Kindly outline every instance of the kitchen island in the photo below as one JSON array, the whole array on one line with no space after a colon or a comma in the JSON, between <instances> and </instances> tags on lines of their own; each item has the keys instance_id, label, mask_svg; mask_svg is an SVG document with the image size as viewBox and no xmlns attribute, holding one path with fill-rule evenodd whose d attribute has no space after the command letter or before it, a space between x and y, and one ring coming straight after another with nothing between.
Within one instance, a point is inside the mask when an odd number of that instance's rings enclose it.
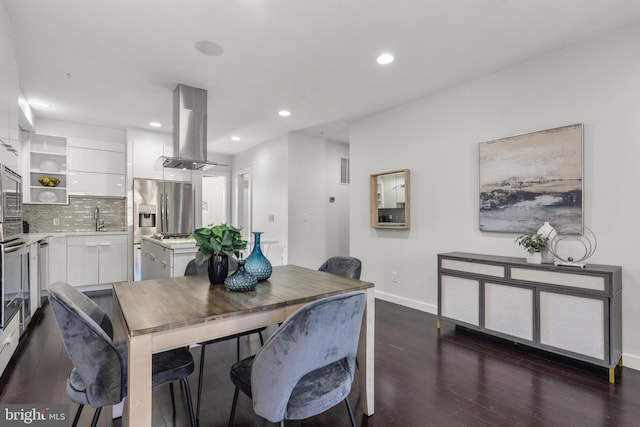
<instances>
[{"instance_id":1,"label":"kitchen island","mask_svg":"<svg viewBox=\"0 0 640 427\"><path fill-rule=\"evenodd\" d=\"M143 236L141 247L141 274L142 280L155 279L184 276L185 269L189 261L194 258L198 248L196 247L194 239L164 239L162 240L151 237Z\"/></svg>"}]
</instances>

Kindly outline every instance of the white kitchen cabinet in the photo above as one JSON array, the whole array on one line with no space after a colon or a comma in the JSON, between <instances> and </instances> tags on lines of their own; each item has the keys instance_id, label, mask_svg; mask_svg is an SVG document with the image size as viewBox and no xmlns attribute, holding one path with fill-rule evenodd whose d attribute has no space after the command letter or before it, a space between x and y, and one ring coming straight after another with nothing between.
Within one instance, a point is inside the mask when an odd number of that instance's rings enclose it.
<instances>
[{"instance_id":1,"label":"white kitchen cabinet","mask_svg":"<svg viewBox=\"0 0 640 427\"><path fill-rule=\"evenodd\" d=\"M6 33L0 29L0 141L8 141L10 133L9 127L10 125L10 91L9 87L10 81L10 73L9 60L12 55L12 51L9 40Z\"/></svg>"},{"instance_id":2,"label":"white kitchen cabinet","mask_svg":"<svg viewBox=\"0 0 640 427\"><path fill-rule=\"evenodd\" d=\"M125 175L119 175L99 173L94 173L69 171L68 182L69 180L69 195L85 195L109 197L126 197L126 184Z\"/></svg>"},{"instance_id":3,"label":"white kitchen cabinet","mask_svg":"<svg viewBox=\"0 0 640 427\"><path fill-rule=\"evenodd\" d=\"M67 183L67 145L66 138L55 136L36 134L31 133L29 136L29 173L28 178L24 179L23 186L25 190L24 195L24 199L25 203L61 204L68 204ZM43 186L38 180L39 177L49 177L58 178L60 181L59 185L55 187Z\"/></svg>"},{"instance_id":4,"label":"white kitchen cabinet","mask_svg":"<svg viewBox=\"0 0 640 427\"><path fill-rule=\"evenodd\" d=\"M97 141L71 137L67 139L68 145L68 169L69 195L78 195L107 196L125 197L126 193L126 148L124 144L105 141Z\"/></svg>"},{"instance_id":5,"label":"white kitchen cabinet","mask_svg":"<svg viewBox=\"0 0 640 427\"><path fill-rule=\"evenodd\" d=\"M12 319L4 330L0 334L0 375L2 373L8 364L18 345L19 339L19 323L20 315L16 314Z\"/></svg>"},{"instance_id":6,"label":"white kitchen cabinet","mask_svg":"<svg viewBox=\"0 0 640 427\"><path fill-rule=\"evenodd\" d=\"M8 139L15 142L19 141L20 136L19 135L20 130L19 127L19 106L18 102L19 94L19 79L18 64L16 59L11 50L10 51L10 55L8 59L8 74L9 82L8 86L9 92L9 132Z\"/></svg>"},{"instance_id":7,"label":"white kitchen cabinet","mask_svg":"<svg viewBox=\"0 0 640 427\"><path fill-rule=\"evenodd\" d=\"M48 255L49 259L48 266L49 283L53 284L58 281L67 282L67 237L64 235L54 235L49 238L49 248Z\"/></svg>"},{"instance_id":8,"label":"white kitchen cabinet","mask_svg":"<svg viewBox=\"0 0 640 427\"><path fill-rule=\"evenodd\" d=\"M67 236L67 282L73 286L79 286L100 284L127 281L127 234L89 234L87 235L73 235Z\"/></svg>"},{"instance_id":9,"label":"white kitchen cabinet","mask_svg":"<svg viewBox=\"0 0 640 427\"><path fill-rule=\"evenodd\" d=\"M15 171L20 173L19 156L20 151L18 121L18 67L9 38L5 32L0 29L0 163L10 167Z\"/></svg>"},{"instance_id":10,"label":"white kitchen cabinet","mask_svg":"<svg viewBox=\"0 0 640 427\"><path fill-rule=\"evenodd\" d=\"M526 264L525 259L453 252L438 255L439 282L438 287L438 314L440 319L516 342L609 368L610 382L615 382L615 368L621 359L622 349L622 274L620 266L590 265L582 269L544 264Z\"/></svg>"},{"instance_id":11,"label":"white kitchen cabinet","mask_svg":"<svg viewBox=\"0 0 640 427\"><path fill-rule=\"evenodd\" d=\"M38 241L28 245L29 261L30 306L30 313L32 320L36 311L40 306L40 294L39 271L39 248Z\"/></svg>"}]
</instances>

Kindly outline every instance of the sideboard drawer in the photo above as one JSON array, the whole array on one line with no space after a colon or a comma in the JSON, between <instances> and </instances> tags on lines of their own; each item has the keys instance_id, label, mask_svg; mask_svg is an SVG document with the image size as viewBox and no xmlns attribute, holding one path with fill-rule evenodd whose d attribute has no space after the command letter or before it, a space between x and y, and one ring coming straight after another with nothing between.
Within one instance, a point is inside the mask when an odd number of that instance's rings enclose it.
<instances>
[{"instance_id":1,"label":"sideboard drawer","mask_svg":"<svg viewBox=\"0 0 640 427\"><path fill-rule=\"evenodd\" d=\"M546 270L538 270L522 268L511 268L511 279L542 283L593 290L602 291L607 290L604 276L594 276L583 274L574 274L550 271Z\"/></svg>"},{"instance_id":2,"label":"sideboard drawer","mask_svg":"<svg viewBox=\"0 0 640 427\"><path fill-rule=\"evenodd\" d=\"M441 268L458 271L479 274L488 276L504 278L505 276L505 267L500 265L496 265L455 260L443 258L441 261Z\"/></svg>"}]
</instances>

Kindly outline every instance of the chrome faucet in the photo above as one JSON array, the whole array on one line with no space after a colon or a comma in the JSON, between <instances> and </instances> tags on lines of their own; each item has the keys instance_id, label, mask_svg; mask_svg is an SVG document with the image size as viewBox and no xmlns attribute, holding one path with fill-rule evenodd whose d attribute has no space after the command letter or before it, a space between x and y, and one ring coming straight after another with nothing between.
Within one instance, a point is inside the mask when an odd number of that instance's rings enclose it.
<instances>
[{"instance_id":1,"label":"chrome faucet","mask_svg":"<svg viewBox=\"0 0 640 427\"><path fill-rule=\"evenodd\" d=\"M101 231L104 227L104 220L100 219L100 211L98 206L94 209L95 229L96 232Z\"/></svg>"}]
</instances>

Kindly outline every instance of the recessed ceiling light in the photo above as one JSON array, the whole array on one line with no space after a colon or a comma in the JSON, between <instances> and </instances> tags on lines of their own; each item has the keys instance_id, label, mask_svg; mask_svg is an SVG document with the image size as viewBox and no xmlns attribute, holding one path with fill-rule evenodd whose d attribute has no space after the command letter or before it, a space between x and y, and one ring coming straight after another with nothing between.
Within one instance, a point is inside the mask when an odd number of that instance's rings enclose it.
<instances>
[{"instance_id":1,"label":"recessed ceiling light","mask_svg":"<svg viewBox=\"0 0 640 427\"><path fill-rule=\"evenodd\" d=\"M235 141L239 141L241 138L238 136L233 136L232 135L231 140Z\"/></svg>"},{"instance_id":2,"label":"recessed ceiling light","mask_svg":"<svg viewBox=\"0 0 640 427\"><path fill-rule=\"evenodd\" d=\"M394 56L388 53L384 53L377 57L377 63L381 65L387 65L393 62L394 60Z\"/></svg>"},{"instance_id":3,"label":"recessed ceiling light","mask_svg":"<svg viewBox=\"0 0 640 427\"><path fill-rule=\"evenodd\" d=\"M156 128L158 128L162 127L161 123L157 122L151 122L150 121L149 126Z\"/></svg>"},{"instance_id":4,"label":"recessed ceiling light","mask_svg":"<svg viewBox=\"0 0 640 427\"><path fill-rule=\"evenodd\" d=\"M31 107L40 108L50 108L51 106L50 104L42 102L37 101L31 102L30 103Z\"/></svg>"},{"instance_id":5,"label":"recessed ceiling light","mask_svg":"<svg viewBox=\"0 0 640 427\"><path fill-rule=\"evenodd\" d=\"M288 111L286 110L282 110L277 113L281 116L286 117L290 116L292 114Z\"/></svg>"}]
</instances>

